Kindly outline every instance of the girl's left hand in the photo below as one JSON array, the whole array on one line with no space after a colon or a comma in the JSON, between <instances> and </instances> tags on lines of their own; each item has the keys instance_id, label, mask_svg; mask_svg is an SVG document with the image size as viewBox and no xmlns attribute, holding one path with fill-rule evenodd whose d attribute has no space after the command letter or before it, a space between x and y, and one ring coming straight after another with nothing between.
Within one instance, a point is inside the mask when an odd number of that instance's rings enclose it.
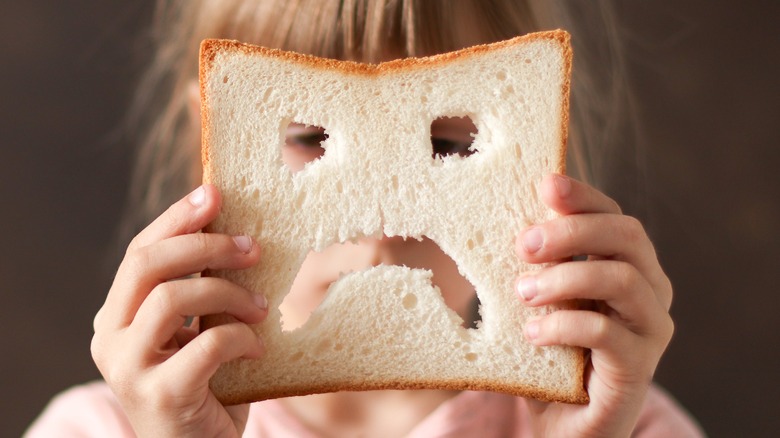
<instances>
[{"instance_id":1,"label":"girl's left hand","mask_svg":"<svg viewBox=\"0 0 780 438\"><path fill-rule=\"evenodd\" d=\"M587 310L562 310L528 321L524 329L526 338L535 345L568 345L591 349L590 360L584 375L591 402L587 406L529 401L537 436L598 437L631 436L658 363L672 336L673 324L669 312L672 296L672 285L658 263L655 251L643 227L636 219L623 215L616 202L590 186L562 175L549 175L541 182L540 191L543 201L562 216L546 223L529 227L517 239L517 253L522 260L533 264L559 262L578 256L577 260L554 264L517 281L518 294L525 304L533 307L575 299L593 300L595 307Z\"/></svg>"}]
</instances>

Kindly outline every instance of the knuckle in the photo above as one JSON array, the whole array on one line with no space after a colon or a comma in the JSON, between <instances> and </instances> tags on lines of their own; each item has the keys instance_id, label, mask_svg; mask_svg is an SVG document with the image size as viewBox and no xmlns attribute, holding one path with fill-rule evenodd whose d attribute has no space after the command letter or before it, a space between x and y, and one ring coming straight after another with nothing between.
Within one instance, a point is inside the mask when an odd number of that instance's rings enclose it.
<instances>
[{"instance_id":1,"label":"knuckle","mask_svg":"<svg viewBox=\"0 0 780 438\"><path fill-rule=\"evenodd\" d=\"M158 222L159 226L162 230L173 231L183 229L186 225L188 218L185 210L187 204L183 204L179 202L172 205L161 215L158 218Z\"/></svg>"},{"instance_id":2,"label":"knuckle","mask_svg":"<svg viewBox=\"0 0 780 438\"><path fill-rule=\"evenodd\" d=\"M611 339L611 333L609 321L609 318L602 314L595 314L592 322L591 333L594 347L599 348L609 344Z\"/></svg>"},{"instance_id":3,"label":"knuckle","mask_svg":"<svg viewBox=\"0 0 780 438\"><path fill-rule=\"evenodd\" d=\"M573 281L573 276L572 269L567 269L558 269L555 275L545 275L545 270L539 275L538 280L542 289L546 291L547 294L554 294L562 292L567 292L573 290L569 286Z\"/></svg>"},{"instance_id":4,"label":"knuckle","mask_svg":"<svg viewBox=\"0 0 780 438\"><path fill-rule=\"evenodd\" d=\"M568 263L560 265L563 268L557 269L549 270L550 274L544 275L540 280L540 286L543 291L545 296L551 299L590 299L591 289L603 281L595 270L589 267L583 269L578 265Z\"/></svg>"},{"instance_id":5,"label":"knuckle","mask_svg":"<svg viewBox=\"0 0 780 438\"><path fill-rule=\"evenodd\" d=\"M101 315L104 311L104 307L101 307L96 313L93 319L93 332L97 333L99 329L102 318L103 319Z\"/></svg>"},{"instance_id":6,"label":"knuckle","mask_svg":"<svg viewBox=\"0 0 780 438\"><path fill-rule=\"evenodd\" d=\"M148 271L152 263L152 257L151 252L146 249L146 247L141 247L137 248L129 248L120 267L120 271L132 277L139 277L144 275L144 273Z\"/></svg>"},{"instance_id":7,"label":"knuckle","mask_svg":"<svg viewBox=\"0 0 780 438\"><path fill-rule=\"evenodd\" d=\"M93 360L98 368L101 372L105 362L105 358L103 346L100 335L96 334L92 337L90 345L90 352Z\"/></svg>"},{"instance_id":8,"label":"knuckle","mask_svg":"<svg viewBox=\"0 0 780 438\"><path fill-rule=\"evenodd\" d=\"M196 233L191 235L193 239L192 242L193 246L193 250L201 254L210 252L213 249L212 240L207 233Z\"/></svg>"},{"instance_id":9,"label":"knuckle","mask_svg":"<svg viewBox=\"0 0 780 438\"><path fill-rule=\"evenodd\" d=\"M183 218L178 209L177 210L178 205L174 204L160 217L162 224L162 228L168 230L173 230L178 229L182 226L183 222Z\"/></svg>"},{"instance_id":10,"label":"knuckle","mask_svg":"<svg viewBox=\"0 0 780 438\"><path fill-rule=\"evenodd\" d=\"M671 281L668 277L664 276L662 280L661 292L662 301L667 312L670 309L673 302L674 295L673 286Z\"/></svg>"},{"instance_id":11,"label":"knuckle","mask_svg":"<svg viewBox=\"0 0 780 438\"><path fill-rule=\"evenodd\" d=\"M138 234L133 237L130 241L127 248L126 253L137 249L142 247L143 246L142 239L142 234Z\"/></svg>"},{"instance_id":12,"label":"knuckle","mask_svg":"<svg viewBox=\"0 0 780 438\"><path fill-rule=\"evenodd\" d=\"M230 330L229 326L225 324L219 331L215 328L210 329L203 332L196 338L198 339L197 346L199 351L199 355L207 362L220 362L220 345L222 345L220 334Z\"/></svg>"},{"instance_id":13,"label":"knuckle","mask_svg":"<svg viewBox=\"0 0 780 438\"><path fill-rule=\"evenodd\" d=\"M551 233L551 236L561 236L556 239L556 245L562 247L569 247L578 240L583 230L579 218L575 216L564 216L559 219L557 230L553 233Z\"/></svg>"},{"instance_id":14,"label":"knuckle","mask_svg":"<svg viewBox=\"0 0 780 438\"><path fill-rule=\"evenodd\" d=\"M580 231L580 227L579 223L574 216L565 216L563 219L563 224L565 233L568 238L573 238L579 235Z\"/></svg>"},{"instance_id":15,"label":"knuckle","mask_svg":"<svg viewBox=\"0 0 780 438\"><path fill-rule=\"evenodd\" d=\"M621 294L626 294L633 295L638 293L640 280L640 276L637 270L632 265L625 263L618 263L613 264L612 275L612 280L616 286L616 290Z\"/></svg>"},{"instance_id":16,"label":"knuckle","mask_svg":"<svg viewBox=\"0 0 780 438\"><path fill-rule=\"evenodd\" d=\"M568 343L566 339L566 320L565 311L558 311L553 313L543 320L545 323L544 331L553 343Z\"/></svg>"},{"instance_id":17,"label":"knuckle","mask_svg":"<svg viewBox=\"0 0 780 438\"><path fill-rule=\"evenodd\" d=\"M164 282L155 287L150 294L149 298L154 300L154 303L161 314L166 315L174 311L176 307L177 288L170 282Z\"/></svg>"},{"instance_id":18,"label":"knuckle","mask_svg":"<svg viewBox=\"0 0 780 438\"><path fill-rule=\"evenodd\" d=\"M609 200L610 206L612 211L618 214L623 214L622 208L621 207L619 203L615 200L610 198Z\"/></svg>"},{"instance_id":19,"label":"knuckle","mask_svg":"<svg viewBox=\"0 0 780 438\"><path fill-rule=\"evenodd\" d=\"M558 314L554 314L542 320L543 324L543 331L552 340L556 340L560 339L560 335L562 331L562 322Z\"/></svg>"},{"instance_id":20,"label":"knuckle","mask_svg":"<svg viewBox=\"0 0 780 438\"><path fill-rule=\"evenodd\" d=\"M630 242L638 242L646 239L646 233L642 224L637 218L630 216L623 216L623 221L622 232L626 240Z\"/></svg>"},{"instance_id":21,"label":"knuckle","mask_svg":"<svg viewBox=\"0 0 780 438\"><path fill-rule=\"evenodd\" d=\"M672 338L675 331L675 324L673 320L669 314L665 314L665 319L663 325L662 323L663 329L663 334L664 346L668 345Z\"/></svg>"}]
</instances>

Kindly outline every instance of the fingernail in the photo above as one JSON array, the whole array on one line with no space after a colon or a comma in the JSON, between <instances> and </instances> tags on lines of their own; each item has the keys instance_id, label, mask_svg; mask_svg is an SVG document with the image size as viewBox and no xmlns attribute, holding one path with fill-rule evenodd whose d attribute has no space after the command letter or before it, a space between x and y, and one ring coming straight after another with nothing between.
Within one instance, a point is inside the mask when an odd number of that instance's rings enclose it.
<instances>
[{"instance_id":1,"label":"fingernail","mask_svg":"<svg viewBox=\"0 0 780 438\"><path fill-rule=\"evenodd\" d=\"M538 320L534 319L529 321L525 324L524 331L525 336L529 341L533 341L539 337L540 328L540 324Z\"/></svg>"},{"instance_id":2,"label":"fingernail","mask_svg":"<svg viewBox=\"0 0 780 438\"><path fill-rule=\"evenodd\" d=\"M539 228L531 228L524 233L522 241L522 245L526 252L530 253L534 253L540 250L542 247L544 240L542 232Z\"/></svg>"},{"instance_id":3,"label":"fingernail","mask_svg":"<svg viewBox=\"0 0 780 438\"><path fill-rule=\"evenodd\" d=\"M537 296L537 283L536 278L532 275L528 275L530 276L522 277L518 282L517 287L517 291L524 301L530 301Z\"/></svg>"},{"instance_id":4,"label":"fingernail","mask_svg":"<svg viewBox=\"0 0 780 438\"><path fill-rule=\"evenodd\" d=\"M260 294L256 294L252 297L257 307L261 309L265 309L268 307L268 303L266 298L264 295Z\"/></svg>"},{"instance_id":5,"label":"fingernail","mask_svg":"<svg viewBox=\"0 0 780 438\"><path fill-rule=\"evenodd\" d=\"M251 237L243 235L244 236L234 236L233 239L235 243L238 248L242 253L247 254L251 252L253 243Z\"/></svg>"},{"instance_id":6,"label":"fingernail","mask_svg":"<svg viewBox=\"0 0 780 438\"><path fill-rule=\"evenodd\" d=\"M563 198L568 196L571 192L571 181L567 178L563 176L557 175L554 178L554 184L559 197Z\"/></svg>"},{"instance_id":7,"label":"fingernail","mask_svg":"<svg viewBox=\"0 0 780 438\"><path fill-rule=\"evenodd\" d=\"M200 186L191 193L188 198L190 203L195 207L199 207L203 205L205 200L205 190L203 186Z\"/></svg>"}]
</instances>

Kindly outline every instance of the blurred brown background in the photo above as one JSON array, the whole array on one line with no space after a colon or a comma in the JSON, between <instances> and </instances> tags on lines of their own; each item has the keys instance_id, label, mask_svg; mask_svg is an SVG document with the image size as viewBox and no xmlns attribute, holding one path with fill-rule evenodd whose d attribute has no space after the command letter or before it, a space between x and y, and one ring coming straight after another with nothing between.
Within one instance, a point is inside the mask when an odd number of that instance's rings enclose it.
<instances>
[{"instance_id":1,"label":"blurred brown background","mask_svg":"<svg viewBox=\"0 0 780 438\"><path fill-rule=\"evenodd\" d=\"M673 311L678 331L656 377L694 414L712 436L775 436L780 430L779 372L780 368L780 303L778 265L780 258L780 150L778 146L780 50L779 1L667 0L653 2L618 2L621 26L631 30L631 43L637 50L630 59L630 78L637 89L642 145L648 149L640 164L647 193L638 200L619 191L625 181L616 177L606 189L646 223L663 263L677 290ZM6 334L1 337L0 384L0 436L18 436L57 391L99 376L90 358L91 320L109 287L120 252L112 244L129 171L129 146L113 133L131 94L133 81L143 59L135 43L139 28L150 20L151 2L30 0L13 2L3 0L0 17L0 265L0 318Z\"/></svg>"}]
</instances>

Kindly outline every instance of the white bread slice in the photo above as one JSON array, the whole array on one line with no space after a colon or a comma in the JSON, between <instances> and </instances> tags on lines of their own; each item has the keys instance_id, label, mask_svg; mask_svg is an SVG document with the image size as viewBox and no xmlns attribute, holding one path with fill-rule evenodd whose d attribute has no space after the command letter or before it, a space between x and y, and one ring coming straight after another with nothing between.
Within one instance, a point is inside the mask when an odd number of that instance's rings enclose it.
<instances>
[{"instance_id":1,"label":"white bread slice","mask_svg":"<svg viewBox=\"0 0 780 438\"><path fill-rule=\"evenodd\" d=\"M464 390L490 390L545 400L582 403L588 400L583 386L584 350L565 347L535 347L524 340L521 327L530 316L553 309L526 309L512 290L518 273L537 268L520 262L514 251L514 240L523 227L551 219L555 215L537 199L536 185L546 173L564 171L571 51L567 32L553 30L427 58L413 58L372 65L318 58L224 40L207 40L202 43L200 64L204 181L218 187L223 196L222 213L207 231L251 235L264 251L259 266L243 271L218 271L205 274L227 278L269 298L269 317L253 329L264 339L267 352L260 360L237 360L223 365L210 382L212 390L223 403L232 404L278 397L347 390L434 388ZM430 284L431 272L384 265L344 276L332 285L325 300L300 329L283 331L279 309L307 253L363 236L382 236L429 237L456 262L461 272L476 288L482 321L478 329L462 328L462 319L445 305L440 292ZM470 116L479 130L472 146L479 152L467 157L432 158L429 126L439 116ZM293 174L280 160L286 126L292 121L326 128L325 155ZM228 316L204 317L203 330L225 321Z\"/></svg>"}]
</instances>

